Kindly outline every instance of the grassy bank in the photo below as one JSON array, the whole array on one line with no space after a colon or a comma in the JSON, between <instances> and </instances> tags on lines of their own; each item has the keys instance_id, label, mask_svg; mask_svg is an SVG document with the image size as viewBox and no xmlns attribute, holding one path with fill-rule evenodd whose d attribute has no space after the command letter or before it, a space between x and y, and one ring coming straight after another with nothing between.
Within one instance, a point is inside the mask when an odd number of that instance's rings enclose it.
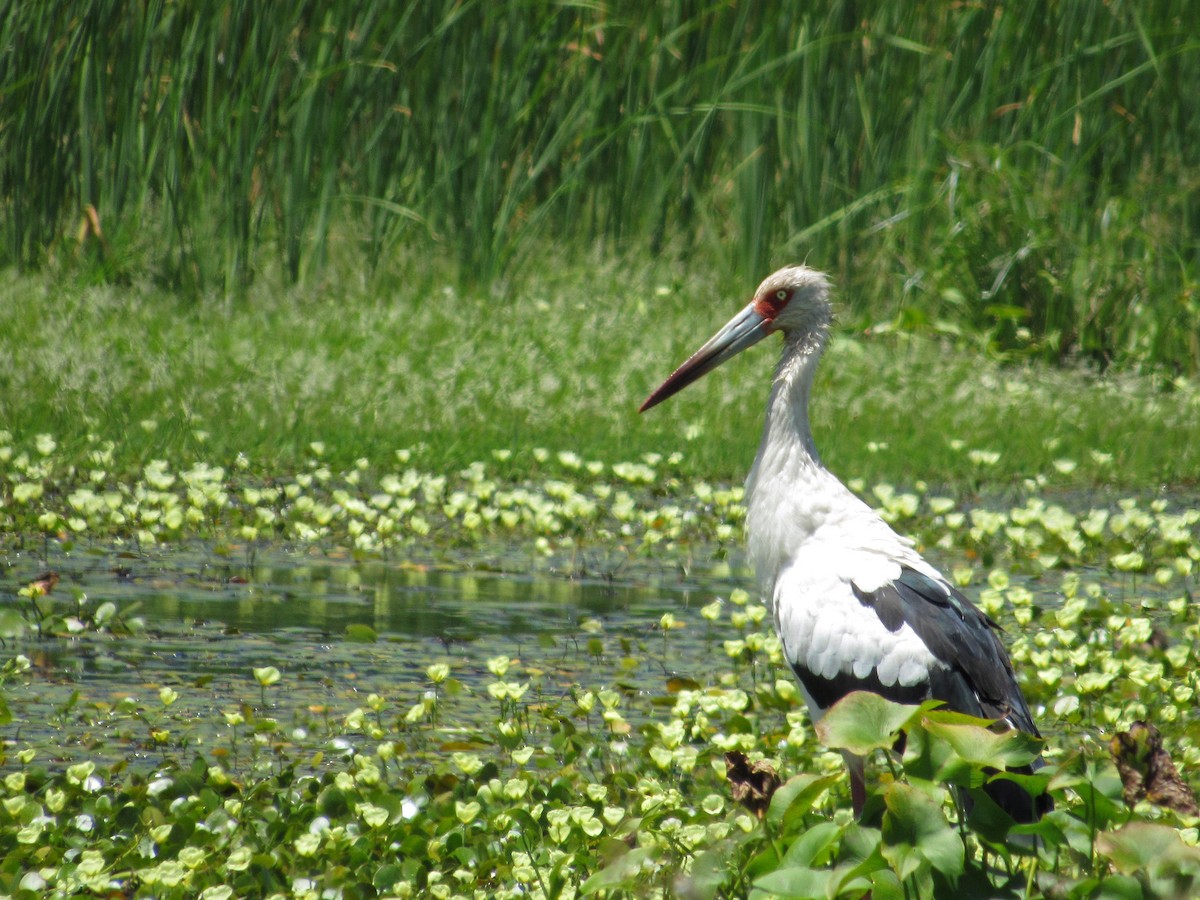
<instances>
[{"instance_id":1,"label":"grassy bank","mask_svg":"<svg viewBox=\"0 0 1200 900\"><path fill-rule=\"evenodd\" d=\"M537 472L534 447L612 461L640 459L644 453L682 453L681 473L739 483L753 458L777 346L769 341L645 416L635 411L642 398L749 297L752 285L710 284L682 267L599 265L524 279L515 304L480 289L461 289L414 265L412 277L381 287L347 276L309 289L257 290L247 303L192 303L151 287L86 286L11 275L0 289L0 421L17 448L35 452L36 435L47 433L81 467L97 441L113 441L112 471L137 472L155 457L184 468L197 460L230 466L241 454L264 475L300 470L319 441L329 465L348 469L359 457L387 467L397 449L418 447L424 467L450 472L500 451L512 452L506 471L514 477ZM847 323L837 333L817 384L814 408L816 438L830 465L845 478L1004 489L1020 478L1045 475L1063 489L1191 484L1200 470L1200 447L1194 439L1200 394L1193 383L1129 375L1103 376L1038 364L1002 365L980 351L926 336L866 332Z\"/></svg>"},{"instance_id":2,"label":"grassy bank","mask_svg":"<svg viewBox=\"0 0 1200 900\"><path fill-rule=\"evenodd\" d=\"M421 3L396 16L389 4L309 2L269 7L243 0L191 7L148 0L132 4L57 2L12 5L0 19L0 95L9 113L0 132L1 264L77 271L118 284L148 276L185 293L237 295L272 270L289 284L319 281L340 255L367 270L392 273L396 251L427 252L449 260L456 283L489 284L526 266L548 238L577 247L667 252L749 282L778 262L811 253L845 285L854 316L932 331L969 333L1012 354L1194 372L1200 365L1199 191L1193 149L1199 142L1200 53L1189 3L909 4L825 2L770 11L712 3L675 8L635 4Z\"/></svg>"}]
</instances>

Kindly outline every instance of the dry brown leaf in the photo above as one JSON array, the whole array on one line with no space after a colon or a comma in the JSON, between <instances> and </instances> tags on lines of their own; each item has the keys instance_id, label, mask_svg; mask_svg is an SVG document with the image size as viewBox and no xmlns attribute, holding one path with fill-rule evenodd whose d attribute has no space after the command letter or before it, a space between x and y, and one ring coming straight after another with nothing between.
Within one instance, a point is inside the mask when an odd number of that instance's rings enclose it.
<instances>
[{"instance_id":1,"label":"dry brown leaf","mask_svg":"<svg viewBox=\"0 0 1200 900\"><path fill-rule=\"evenodd\" d=\"M1163 747L1161 736L1154 725L1141 721L1135 721L1127 732L1118 732L1110 741L1110 748L1123 784L1123 797L1130 807L1145 799L1156 805L1171 809L1182 814L1194 816L1200 814L1194 794L1191 789L1181 778L1169 755Z\"/></svg>"}]
</instances>

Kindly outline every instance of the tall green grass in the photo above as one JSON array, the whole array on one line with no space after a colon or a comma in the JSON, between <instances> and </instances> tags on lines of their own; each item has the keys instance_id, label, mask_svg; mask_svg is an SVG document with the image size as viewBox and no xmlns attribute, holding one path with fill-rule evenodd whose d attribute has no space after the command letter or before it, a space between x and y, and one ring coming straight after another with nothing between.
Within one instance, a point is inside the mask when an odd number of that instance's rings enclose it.
<instances>
[{"instance_id":1,"label":"tall green grass","mask_svg":"<svg viewBox=\"0 0 1200 900\"><path fill-rule=\"evenodd\" d=\"M668 251L729 285L747 285L776 264L804 257L834 272L858 322L965 335L999 353L1200 370L1200 114L1200 46L1187 0L1124 4L920 4L825 2L767 10L753 5L517 2L293 3L52 0L8 6L0 22L1 262L26 266L76 267L113 281L148 276L199 295L238 292L265 272L284 284L325 276L332 254L402 278L400 248L446 257L464 282L501 284L549 246L604 249L621 257Z\"/></svg>"},{"instance_id":2,"label":"tall green grass","mask_svg":"<svg viewBox=\"0 0 1200 900\"><path fill-rule=\"evenodd\" d=\"M493 451L509 451L508 474L519 479L543 475L534 448L610 463L681 452L683 459L665 468L680 475L739 483L753 459L778 343L769 340L644 416L636 408L655 386L742 303L678 263L636 268L600 261L523 277L515 287L525 301L512 305L483 288L458 287L426 259L408 260L409 277L384 286L356 283L350 271L326 286L280 290L253 286L242 302L195 304L148 285L46 286L38 276L10 277L0 287L0 431L12 434L12 446L38 460L38 434L52 434L66 457L83 466L98 441L114 442L113 473L138 472L151 460L233 466L239 455L266 477L303 469L317 441L334 471L350 470L359 458L394 467L396 450L418 447L413 462L433 472L454 472L477 460L494 463ZM906 335L865 336L843 328L832 343L813 395L814 432L826 462L842 477L1006 491L1023 479L1048 476L1051 486L1074 490L1101 486L1194 485L1200 468L1200 444L1195 439L1200 393L1194 382L1166 392L1153 378L1114 373L1103 379L1038 363L1007 366L944 341Z\"/></svg>"}]
</instances>

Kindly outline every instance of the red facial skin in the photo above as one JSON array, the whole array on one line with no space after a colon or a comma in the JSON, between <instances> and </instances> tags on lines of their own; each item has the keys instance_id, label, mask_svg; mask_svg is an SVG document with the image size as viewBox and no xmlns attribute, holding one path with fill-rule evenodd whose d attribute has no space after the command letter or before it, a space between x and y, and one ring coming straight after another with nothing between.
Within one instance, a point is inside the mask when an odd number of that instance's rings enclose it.
<instances>
[{"instance_id":1,"label":"red facial skin","mask_svg":"<svg viewBox=\"0 0 1200 900\"><path fill-rule=\"evenodd\" d=\"M754 302L754 311L769 322L773 322L776 317L789 302L791 295L789 291L780 290L770 294L756 298Z\"/></svg>"}]
</instances>

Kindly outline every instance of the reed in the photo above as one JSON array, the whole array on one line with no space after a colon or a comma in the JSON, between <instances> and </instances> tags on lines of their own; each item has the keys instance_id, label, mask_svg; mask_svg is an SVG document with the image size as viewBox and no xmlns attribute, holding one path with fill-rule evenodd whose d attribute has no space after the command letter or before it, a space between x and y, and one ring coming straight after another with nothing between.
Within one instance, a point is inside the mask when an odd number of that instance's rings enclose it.
<instances>
[{"instance_id":1,"label":"reed","mask_svg":"<svg viewBox=\"0 0 1200 900\"><path fill-rule=\"evenodd\" d=\"M0 21L1 173L0 263L79 270L109 281L149 276L195 295L237 294L266 273L285 285L327 276L332 255L388 277L414 251L447 257L462 283L503 284L551 245L630 258L672 253L732 284L745 284L781 261L805 256L836 274L857 322L967 336L999 354L1200 371L1200 180L1193 151L1200 141L1200 48L1186 0L1125 4L894 4L838 0L769 10L728 3L667 4L519 2L295 3L51 0L9 6Z\"/></svg>"}]
</instances>

